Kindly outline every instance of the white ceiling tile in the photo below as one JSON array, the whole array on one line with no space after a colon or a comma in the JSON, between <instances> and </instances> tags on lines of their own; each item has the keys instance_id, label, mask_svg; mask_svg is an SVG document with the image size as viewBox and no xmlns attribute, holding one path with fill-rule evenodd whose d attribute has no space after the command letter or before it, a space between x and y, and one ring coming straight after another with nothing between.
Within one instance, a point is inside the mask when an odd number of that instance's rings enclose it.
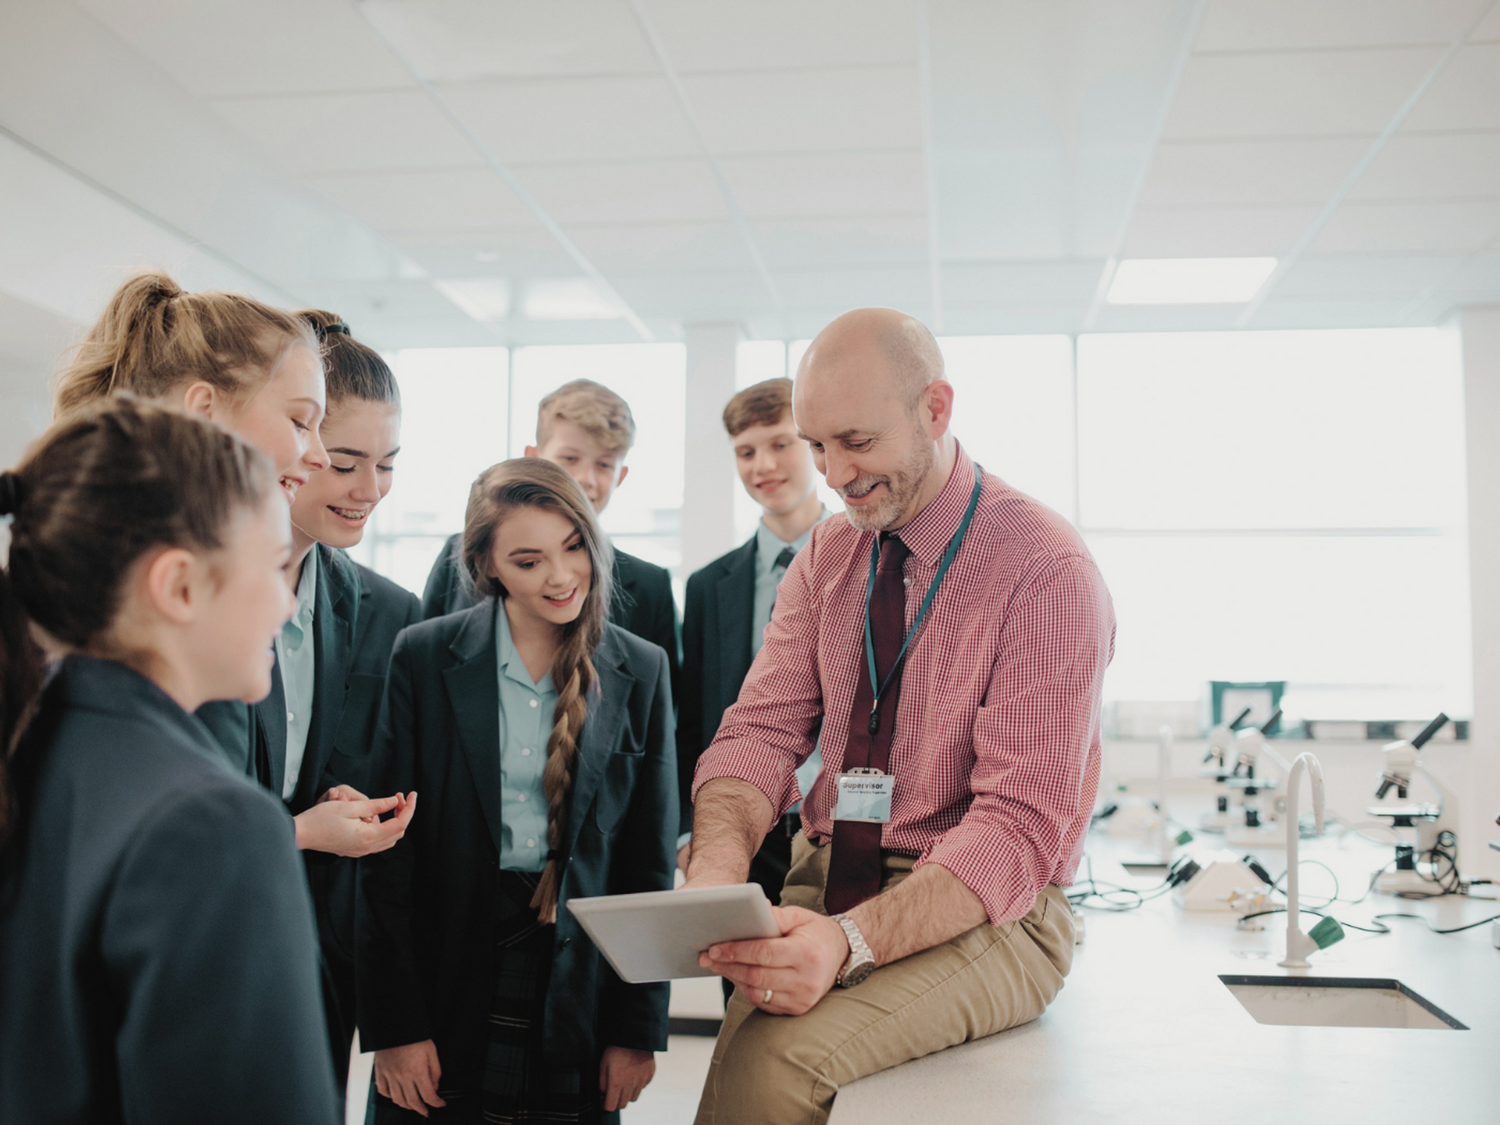
<instances>
[{"instance_id":1,"label":"white ceiling tile","mask_svg":"<svg viewBox=\"0 0 1500 1125\"><path fill-rule=\"evenodd\" d=\"M1492 247L1490 252L1473 255L1461 264L1444 286L1447 291L1470 298L1481 298L1488 301L1500 300L1500 247Z\"/></svg>"},{"instance_id":2,"label":"white ceiling tile","mask_svg":"<svg viewBox=\"0 0 1500 1125\"><path fill-rule=\"evenodd\" d=\"M417 85L409 71L359 16L357 6L338 0L256 0L255 4L205 3L200 0L79 0L79 4L191 93L201 97L346 90L365 90Z\"/></svg>"},{"instance_id":3,"label":"white ceiling tile","mask_svg":"<svg viewBox=\"0 0 1500 1125\"><path fill-rule=\"evenodd\" d=\"M449 232L513 225L530 226L536 219L498 175L487 168L312 177L309 182L328 198L377 230L390 233Z\"/></svg>"},{"instance_id":4,"label":"white ceiling tile","mask_svg":"<svg viewBox=\"0 0 1500 1125\"><path fill-rule=\"evenodd\" d=\"M735 73L689 76L682 80L687 99L704 133L709 148L716 156L760 153L811 152L919 148L923 142L917 69L906 66L830 70Z\"/></svg>"},{"instance_id":5,"label":"white ceiling tile","mask_svg":"<svg viewBox=\"0 0 1500 1125\"><path fill-rule=\"evenodd\" d=\"M1470 42L1493 42L1500 41L1500 7L1493 7L1470 36Z\"/></svg>"},{"instance_id":6,"label":"white ceiling tile","mask_svg":"<svg viewBox=\"0 0 1500 1125\"><path fill-rule=\"evenodd\" d=\"M1444 200L1500 197L1500 131L1484 133L1398 135L1389 140L1350 192L1350 200Z\"/></svg>"},{"instance_id":7,"label":"white ceiling tile","mask_svg":"<svg viewBox=\"0 0 1500 1125\"><path fill-rule=\"evenodd\" d=\"M752 224L755 239L764 259L772 269L924 263L928 257L928 228L925 214L843 219L783 220L760 221Z\"/></svg>"},{"instance_id":8,"label":"white ceiling tile","mask_svg":"<svg viewBox=\"0 0 1500 1125\"><path fill-rule=\"evenodd\" d=\"M929 271L920 267L868 267L854 270L779 270L773 276L786 302L793 306L842 306L846 308L875 306L907 309L930 306L932 291Z\"/></svg>"},{"instance_id":9,"label":"white ceiling tile","mask_svg":"<svg viewBox=\"0 0 1500 1125\"><path fill-rule=\"evenodd\" d=\"M1097 287L1104 265L1103 260L1059 262L1007 262L946 264L942 271L943 302L960 304L1081 304L1086 307Z\"/></svg>"},{"instance_id":10,"label":"white ceiling tile","mask_svg":"<svg viewBox=\"0 0 1500 1125\"><path fill-rule=\"evenodd\" d=\"M1450 42L1467 28L1488 0L1300 0L1210 0L1204 12L1194 48L1199 51L1234 51L1341 47Z\"/></svg>"},{"instance_id":11,"label":"white ceiling tile","mask_svg":"<svg viewBox=\"0 0 1500 1125\"><path fill-rule=\"evenodd\" d=\"M759 275L749 270L736 271L714 271L612 276L610 280L623 299L640 315L661 315L683 320L734 319L751 312L772 311L772 301Z\"/></svg>"},{"instance_id":12,"label":"white ceiling tile","mask_svg":"<svg viewBox=\"0 0 1500 1125\"><path fill-rule=\"evenodd\" d=\"M1433 130L1500 129L1500 42L1468 45L1459 50L1403 123L1403 133Z\"/></svg>"},{"instance_id":13,"label":"white ceiling tile","mask_svg":"<svg viewBox=\"0 0 1500 1125\"><path fill-rule=\"evenodd\" d=\"M1075 333L1081 331L1087 314L1088 304L1076 305L1021 304L1000 306L991 304L967 305L950 302L944 298L942 332L946 335L997 335L1008 334L1023 335Z\"/></svg>"},{"instance_id":14,"label":"white ceiling tile","mask_svg":"<svg viewBox=\"0 0 1500 1125\"><path fill-rule=\"evenodd\" d=\"M500 276L511 277L558 276L577 270L576 263L538 222L527 226L520 225L488 229L473 229L458 233L414 234L393 234L389 239L432 278L447 279Z\"/></svg>"},{"instance_id":15,"label":"white ceiling tile","mask_svg":"<svg viewBox=\"0 0 1500 1125\"><path fill-rule=\"evenodd\" d=\"M1212 331L1234 329L1243 311L1243 305L1202 304L1186 306L1152 305L1116 305L1104 304L1099 309L1090 330L1096 332Z\"/></svg>"},{"instance_id":16,"label":"white ceiling tile","mask_svg":"<svg viewBox=\"0 0 1500 1125\"><path fill-rule=\"evenodd\" d=\"M1227 204L1322 203L1333 194L1370 145L1367 139L1281 140L1205 142L1163 142L1158 148L1138 203L1146 207L1201 207Z\"/></svg>"},{"instance_id":17,"label":"white ceiling tile","mask_svg":"<svg viewBox=\"0 0 1500 1125\"><path fill-rule=\"evenodd\" d=\"M1457 256L1414 255L1384 256L1351 255L1347 256L1306 256L1294 262L1269 296L1280 302L1303 300L1354 301L1358 300L1413 298L1450 275L1461 259Z\"/></svg>"},{"instance_id":18,"label":"white ceiling tile","mask_svg":"<svg viewBox=\"0 0 1500 1125\"><path fill-rule=\"evenodd\" d=\"M818 154L728 158L718 161L744 214L751 218L878 215L926 210L925 176L921 152L915 152Z\"/></svg>"},{"instance_id":19,"label":"white ceiling tile","mask_svg":"<svg viewBox=\"0 0 1500 1125\"><path fill-rule=\"evenodd\" d=\"M717 220L728 218L722 192L706 160L652 160L648 161L524 167L514 170L517 178L557 223L565 224L623 224L657 222Z\"/></svg>"},{"instance_id":20,"label":"white ceiling tile","mask_svg":"<svg viewBox=\"0 0 1500 1125\"><path fill-rule=\"evenodd\" d=\"M1330 218L1310 248L1315 253L1353 253L1431 251L1473 251L1500 233L1500 198L1492 200L1452 202L1396 203L1344 203Z\"/></svg>"},{"instance_id":21,"label":"white ceiling tile","mask_svg":"<svg viewBox=\"0 0 1500 1125\"><path fill-rule=\"evenodd\" d=\"M440 83L480 78L588 74L634 74L659 72L659 65L628 4L595 0L548 0L543 4L526 0L361 0L359 7L426 79Z\"/></svg>"},{"instance_id":22,"label":"white ceiling tile","mask_svg":"<svg viewBox=\"0 0 1500 1125\"><path fill-rule=\"evenodd\" d=\"M360 93L217 100L209 103L213 109L259 147L291 169L304 174L478 165L483 160L423 91L386 91Z\"/></svg>"},{"instance_id":23,"label":"white ceiling tile","mask_svg":"<svg viewBox=\"0 0 1500 1125\"><path fill-rule=\"evenodd\" d=\"M1171 258L1277 256L1291 249L1316 218L1321 208L1310 205L1295 206L1235 207L1137 210L1132 219L1120 252L1124 258Z\"/></svg>"},{"instance_id":24,"label":"white ceiling tile","mask_svg":"<svg viewBox=\"0 0 1500 1125\"><path fill-rule=\"evenodd\" d=\"M753 4L706 4L699 0L646 0L645 9L672 63L679 72L863 65L913 62L917 56L915 0L761 0Z\"/></svg>"},{"instance_id":25,"label":"white ceiling tile","mask_svg":"<svg viewBox=\"0 0 1500 1125\"><path fill-rule=\"evenodd\" d=\"M1431 319L1419 317L1409 318L1404 315L1411 303L1407 298L1396 299L1332 300L1301 300L1293 302L1267 302L1258 309L1249 326L1256 329L1345 329L1395 327L1431 323Z\"/></svg>"},{"instance_id":26,"label":"white ceiling tile","mask_svg":"<svg viewBox=\"0 0 1500 1125\"><path fill-rule=\"evenodd\" d=\"M1379 134L1441 54L1440 47L1417 48L1195 56L1189 61L1162 136L1170 139Z\"/></svg>"},{"instance_id":27,"label":"white ceiling tile","mask_svg":"<svg viewBox=\"0 0 1500 1125\"><path fill-rule=\"evenodd\" d=\"M446 101L498 159L508 163L629 159L700 155L701 147L666 80L658 76L520 80L448 85L441 90Z\"/></svg>"},{"instance_id":28,"label":"white ceiling tile","mask_svg":"<svg viewBox=\"0 0 1500 1125\"><path fill-rule=\"evenodd\" d=\"M739 230L731 222L711 223L661 223L642 225L570 226L565 232L595 266L606 273L619 272L635 274L671 271L740 270L753 268L753 263Z\"/></svg>"}]
</instances>

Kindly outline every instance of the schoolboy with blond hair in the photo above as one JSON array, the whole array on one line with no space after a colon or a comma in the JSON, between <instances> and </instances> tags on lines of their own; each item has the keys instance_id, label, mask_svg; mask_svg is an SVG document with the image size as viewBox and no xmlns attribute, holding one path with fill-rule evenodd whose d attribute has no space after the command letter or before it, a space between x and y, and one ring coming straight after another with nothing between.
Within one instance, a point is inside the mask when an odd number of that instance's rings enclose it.
<instances>
[{"instance_id":1,"label":"schoolboy with blond hair","mask_svg":"<svg viewBox=\"0 0 1500 1125\"><path fill-rule=\"evenodd\" d=\"M603 513L615 491L625 480L629 470L624 461L636 438L636 423L626 400L594 380L577 379L560 386L545 397L539 405L535 444L524 447L524 457L537 457L557 464L578 482L598 515ZM661 646L667 653L674 700L677 694L680 663L677 636L677 617L668 570L617 549L613 550L613 596L609 619L640 638ZM481 600L464 575L461 532L448 540L429 574L422 601L425 619L465 610Z\"/></svg>"}]
</instances>

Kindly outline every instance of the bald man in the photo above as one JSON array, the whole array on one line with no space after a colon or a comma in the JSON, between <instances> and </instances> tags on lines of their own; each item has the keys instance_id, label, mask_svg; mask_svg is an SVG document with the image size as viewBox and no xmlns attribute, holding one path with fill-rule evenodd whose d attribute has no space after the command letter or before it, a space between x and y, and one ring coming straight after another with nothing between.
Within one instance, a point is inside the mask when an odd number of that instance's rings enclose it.
<instances>
[{"instance_id":1,"label":"bald man","mask_svg":"<svg viewBox=\"0 0 1500 1125\"><path fill-rule=\"evenodd\" d=\"M794 420L846 511L819 524L783 579L762 648L695 773L690 888L741 883L767 830L800 798L794 775L821 735L823 768L808 792L777 917L782 937L713 946L701 962L735 984L698 1112L697 1125L824 1122L841 1085L896 1064L1037 1018L1060 988L1071 964L1074 926L1064 891L1076 872L1100 773L1100 683L1113 652L1114 618L1110 596L1080 536L1062 517L973 464L952 433L954 398L935 339L919 322L891 309L863 309L839 317L817 337L804 356L794 386Z\"/></svg>"}]
</instances>

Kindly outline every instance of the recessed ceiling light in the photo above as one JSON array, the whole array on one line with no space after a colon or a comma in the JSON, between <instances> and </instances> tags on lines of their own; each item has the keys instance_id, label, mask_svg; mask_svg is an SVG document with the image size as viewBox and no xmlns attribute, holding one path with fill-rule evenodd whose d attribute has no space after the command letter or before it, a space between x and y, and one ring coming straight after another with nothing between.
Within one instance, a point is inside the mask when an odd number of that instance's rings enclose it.
<instances>
[{"instance_id":1,"label":"recessed ceiling light","mask_svg":"<svg viewBox=\"0 0 1500 1125\"><path fill-rule=\"evenodd\" d=\"M474 255L476 261L483 263L492 263L499 260L499 256L498 252L490 250L477 250Z\"/></svg>"},{"instance_id":2,"label":"recessed ceiling light","mask_svg":"<svg viewBox=\"0 0 1500 1125\"><path fill-rule=\"evenodd\" d=\"M482 322L492 322L504 320L510 313L510 285L504 279L486 278L472 279L438 280L433 284L446 297L471 317Z\"/></svg>"},{"instance_id":3,"label":"recessed ceiling light","mask_svg":"<svg viewBox=\"0 0 1500 1125\"><path fill-rule=\"evenodd\" d=\"M594 320L618 318L623 314L614 302L605 298L587 277L555 279L539 279L528 282L523 303L523 315L530 320Z\"/></svg>"},{"instance_id":4,"label":"recessed ceiling light","mask_svg":"<svg viewBox=\"0 0 1500 1125\"><path fill-rule=\"evenodd\" d=\"M1127 259L1119 263L1106 299L1110 304L1167 304L1244 303L1252 299L1276 267L1277 261L1274 257L1232 258Z\"/></svg>"}]
</instances>

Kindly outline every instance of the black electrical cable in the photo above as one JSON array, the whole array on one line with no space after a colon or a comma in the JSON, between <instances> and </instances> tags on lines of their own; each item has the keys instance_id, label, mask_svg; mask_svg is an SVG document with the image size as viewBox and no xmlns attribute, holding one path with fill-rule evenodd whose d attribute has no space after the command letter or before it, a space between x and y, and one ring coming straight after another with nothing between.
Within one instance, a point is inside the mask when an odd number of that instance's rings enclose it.
<instances>
[{"instance_id":1,"label":"black electrical cable","mask_svg":"<svg viewBox=\"0 0 1500 1125\"><path fill-rule=\"evenodd\" d=\"M1091 856L1084 855L1086 877L1069 888L1066 896L1071 905L1078 908L1093 909L1121 912L1140 908L1144 903L1165 893L1173 887L1171 874L1161 883L1140 890L1096 879L1093 874Z\"/></svg>"},{"instance_id":2,"label":"black electrical cable","mask_svg":"<svg viewBox=\"0 0 1500 1125\"><path fill-rule=\"evenodd\" d=\"M1421 915L1406 913L1384 912L1373 916L1371 920L1377 928L1366 927L1335 918L1341 927L1384 936L1393 932L1381 919L1409 919L1422 921L1432 933L1442 935L1459 933L1500 920L1499 914L1457 927L1441 928L1433 926L1430 920ZM1240 918L1240 922L1259 917L1286 913L1287 909L1283 907L1246 914ZM1310 914L1321 917L1332 917L1322 910L1317 908L1299 908L1299 914Z\"/></svg>"},{"instance_id":3,"label":"black electrical cable","mask_svg":"<svg viewBox=\"0 0 1500 1125\"><path fill-rule=\"evenodd\" d=\"M1322 868L1327 871L1333 881L1334 890L1332 896L1326 898L1321 902L1314 904L1318 908L1326 907L1339 900L1340 884L1336 873L1327 864L1315 859L1301 859L1299 863L1299 870L1302 865L1313 864ZM1280 890L1282 882L1286 879L1289 872L1285 871L1271 883L1272 891Z\"/></svg>"}]
</instances>

